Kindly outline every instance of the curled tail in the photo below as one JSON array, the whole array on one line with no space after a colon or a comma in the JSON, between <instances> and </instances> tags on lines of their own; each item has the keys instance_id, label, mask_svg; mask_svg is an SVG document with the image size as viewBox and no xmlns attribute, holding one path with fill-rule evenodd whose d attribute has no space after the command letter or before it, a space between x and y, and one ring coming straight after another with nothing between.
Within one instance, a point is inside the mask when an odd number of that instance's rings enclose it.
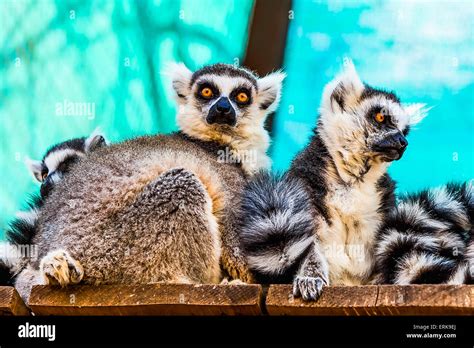
<instances>
[{"instance_id":1,"label":"curled tail","mask_svg":"<svg viewBox=\"0 0 474 348\"><path fill-rule=\"evenodd\" d=\"M252 178L244 191L240 211L241 216L240 237L241 246L245 254L249 268L253 271L257 280L264 283L291 283L302 263L309 252L314 241L315 225L308 195L303 185L299 180L286 176L275 176L265 173L259 173Z\"/></svg>"},{"instance_id":2,"label":"curled tail","mask_svg":"<svg viewBox=\"0 0 474 348\"><path fill-rule=\"evenodd\" d=\"M164 172L153 181L146 185L133 204L122 216L124 227L134 223L135 242L143 248L148 248L150 264L145 267L151 278L146 281L159 281L205 283L216 283L220 281L220 239L217 220L212 211L212 202L209 192L197 175L183 168L175 168ZM129 279L136 277L132 268Z\"/></svg>"},{"instance_id":3,"label":"curled tail","mask_svg":"<svg viewBox=\"0 0 474 348\"><path fill-rule=\"evenodd\" d=\"M402 198L395 210L388 215L378 239L376 250L376 281L380 283L409 284L425 283L432 284L446 283L457 284L467 282L471 276L469 270L474 263L473 232L474 210L474 190L472 181L461 184L452 183L436 189L422 191Z\"/></svg>"}]
</instances>

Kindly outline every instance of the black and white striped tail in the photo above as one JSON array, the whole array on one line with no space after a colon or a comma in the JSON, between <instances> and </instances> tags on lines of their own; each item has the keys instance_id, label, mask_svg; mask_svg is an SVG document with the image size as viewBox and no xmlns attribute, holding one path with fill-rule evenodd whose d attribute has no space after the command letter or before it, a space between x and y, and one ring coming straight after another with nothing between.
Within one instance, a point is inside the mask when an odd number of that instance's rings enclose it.
<instances>
[{"instance_id":1,"label":"black and white striped tail","mask_svg":"<svg viewBox=\"0 0 474 348\"><path fill-rule=\"evenodd\" d=\"M0 286L13 286L17 274L22 265L19 257L18 250L15 245L7 242L0 242Z\"/></svg>"},{"instance_id":2,"label":"black and white striped tail","mask_svg":"<svg viewBox=\"0 0 474 348\"><path fill-rule=\"evenodd\" d=\"M474 240L473 233L474 211L474 181L461 184L452 183L436 189L425 190L416 194L409 195L401 199L396 209L388 215L376 245L376 282L381 283L408 284L439 284L443 283L456 284L471 282L474 275Z\"/></svg>"},{"instance_id":3,"label":"black and white striped tail","mask_svg":"<svg viewBox=\"0 0 474 348\"><path fill-rule=\"evenodd\" d=\"M13 244L21 245L30 244L36 233L36 228L38 215L38 211L41 207L43 203L43 197L36 195L32 195L29 200L28 205L29 210L23 211L18 212L16 217L10 224L9 229L6 233L7 240Z\"/></svg>"},{"instance_id":4,"label":"black and white striped tail","mask_svg":"<svg viewBox=\"0 0 474 348\"><path fill-rule=\"evenodd\" d=\"M6 251L10 248L14 248L17 246L23 246L30 245L36 233L37 229L38 210L43 203L43 199L39 196L34 195L29 199L28 206L29 210L18 212L16 218L10 223L9 228L6 232L6 236L8 243L2 243L2 250L6 253L0 252L0 285L13 285L18 269L16 269L17 264L10 259L9 258Z\"/></svg>"},{"instance_id":5,"label":"black and white striped tail","mask_svg":"<svg viewBox=\"0 0 474 348\"><path fill-rule=\"evenodd\" d=\"M0 259L0 286L13 286L14 282L14 273L13 273L11 265L10 265L6 262L4 260Z\"/></svg>"},{"instance_id":6,"label":"black and white striped tail","mask_svg":"<svg viewBox=\"0 0 474 348\"><path fill-rule=\"evenodd\" d=\"M265 173L259 173L252 178L245 191L242 199L240 235L242 249L246 255L247 261L257 280L262 283L292 283L299 267L311 248L314 241L314 223L311 212L310 200L302 184L297 179L293 179L287 176L275 176Z\"/></svg>"}]
</instances>

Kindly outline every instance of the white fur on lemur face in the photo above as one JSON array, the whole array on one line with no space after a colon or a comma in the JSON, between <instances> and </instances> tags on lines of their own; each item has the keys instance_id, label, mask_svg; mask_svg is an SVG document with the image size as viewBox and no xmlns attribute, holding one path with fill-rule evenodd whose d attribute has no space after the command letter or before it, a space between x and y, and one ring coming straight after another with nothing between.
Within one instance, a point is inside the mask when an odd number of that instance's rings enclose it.
<instances>
[{"instance_id":1,"label":"white fur on lemur face","mask_svg":"<svg viewBox=\"0 0 474 348\"><path fill-rule=\"evenodd\" d=\"M285 76L282 72L276 72L259 79L249 71L244 69L225 64L217 64L205 67L193 73L182 64L173 64L169 69L174 89L176 93L179 106L177 121L180 128L187 135L206 141L216 141L224 145L228 145L237 156L241 155L246 151L256 151L256 163L246 162L242 155L242 167L250 174L260 169L269 167L271 163L266 153L270 143L268 134L264 127L266 116L277 108L280 98L282 83Z\"/></svg>"},{"instance_id":2,"label":"white fur on lemur face","mask_svg":"<svg viewBox=\"0 0 474 348\"><path fill-rule=\"evenodd\" d=\"M414 104L407 107L402 106L397 96L393 93L372 88L361 81L352 62L349 62L342 73L325 87L322 101L319 131L334 158L339 169L353 177L359 177L365 174L366 170L376 164L383 168L387 166L389 162L400 159L408 143L405 138L411 125L418 123L425 115L424 104Z\"/></svg>"}]
</instances>

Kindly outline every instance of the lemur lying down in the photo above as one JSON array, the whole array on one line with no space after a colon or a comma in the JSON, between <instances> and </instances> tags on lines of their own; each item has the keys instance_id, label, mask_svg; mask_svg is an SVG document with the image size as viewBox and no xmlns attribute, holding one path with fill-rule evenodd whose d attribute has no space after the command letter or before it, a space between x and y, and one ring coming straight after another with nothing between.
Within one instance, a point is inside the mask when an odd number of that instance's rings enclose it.
<instances>
[{"instance_id":1,"label":"lemur lying down","mask_svg":"<svg viewBox=\"0 0 474 348\"><path fill-rule=\"evenodd\" d=\"M461 184L452 183L435 189L426 190L401 198L396 208L389 213L377 241L375 251L375 283L414 284L437 284L442 283L453 284L472 283L474 279L474 181Z\"/></svg>"},{"instance_id":2,"label":"lemur lying down","mask_svg":"<svg viewBox=\"0 0 474 348\"><path fill-rule=\"evenodd\" d=\"M180 131L173 134L141 137L108 146L92 153L74 166L70 173L57 184L45 201L38 217L38 229L33 241L39 252L39 262L31 262L17 277L15 286L26 301L32 284L59 284L63 286L80 282L88 284L113 283L141 284L153 282L216 283L221 281L221 267L231 278L249 281L251 276L239 249L234 208L238 205L240 194L248 176L270 165L266 152L269 145L269 137L264 127L265 117L277 107L284 74L276 73L260 78L245 69L223 64L207 66L193 73L181 64L172 68L171 77L179 105L177 119Z\"/></svg>"},{"instance_id":3,"label":"lemur lying down","mask_svg":"<svg viewBox=\"0 0 474 348\"><path fill-rule=\"evenodd\" d=\"M41 185L39 195L33 194L28 203L28 210L17 213L17 217L11 222L9 230L6 233L7 240L12 246L19 245L26 245L30 244L37 231L37 221L39 212L45 200L49 195L55 186L70 170L73 164L90 153L90 152L107 145L106 141L103 135L96 130L88 137L75 138L55 145L49 148L41 160L35 160L27 159L26 163L30 172ZM6 284L13 285L16 275L19 273L24 262L12 262L5 258L4 260L0 259L0 284Z\"/></svg>"},{"instance_id":4,"label":"lemur lying down","mask_svg":"<svg viewBox=\"0 0 474 348\"><path fill-rule=\"evenodd\" d=\"M406 137L410 126L422 120L422 104L404 108L395 94L371 87L362 83L352 63L348 63L343 73L326 86L322 98L319 121L309 144L293 161L289 170L284 176L275 178L267 174L258 175L249 184L244 192L241 209L241 241L250 267L258 281L276 283L294 282L293 294L307 300L318 299L324 285L355 285L368 283L373 267L376 235L388 212L395 207L394 183L386 172L390 163L401 158L408 144Z\"/></svg>"}]
</instances>

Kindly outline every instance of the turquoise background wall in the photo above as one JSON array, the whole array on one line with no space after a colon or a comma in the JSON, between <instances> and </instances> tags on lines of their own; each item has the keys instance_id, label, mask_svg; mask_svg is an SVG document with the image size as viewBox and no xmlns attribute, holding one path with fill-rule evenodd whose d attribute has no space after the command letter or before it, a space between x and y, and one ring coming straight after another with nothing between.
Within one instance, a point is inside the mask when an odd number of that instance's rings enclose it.
<instances>
[{"instance_id":1,"label":"turquoise background wall","mask_svg":"<svg viewBox=\"0 0 474 348\"><path fill-rule=\"evenodd\" d=\"M189 0L121 1L2 0L0 4L0 163L3 179L0 185L0 239L14 213L23 206L25 195L38 189L23 163L25 157L39 158L50 145L68 138L85 135L100 126L113 142L134 136L175 130L175 108L167 80L161 72L168 61L183 61L191 68L214 62L240 63L244 57L253 0ZM402 160L393 164L390 170L403 192L452 181L474 178L474 3L470 1L331 1L293 0L284 63L287 74L281 106L275 117L271 152L275 169L284 170L296 152L305 145L317 118L317 112L323 87L339 70L345 56L353 59L362 78L370 84L395 90L404 102L423 102L433 107L429 115L410 135L410 145ZM93 112L68 115L57 111L71 102L89 103Z\"/></svg>"}]
</instances>

